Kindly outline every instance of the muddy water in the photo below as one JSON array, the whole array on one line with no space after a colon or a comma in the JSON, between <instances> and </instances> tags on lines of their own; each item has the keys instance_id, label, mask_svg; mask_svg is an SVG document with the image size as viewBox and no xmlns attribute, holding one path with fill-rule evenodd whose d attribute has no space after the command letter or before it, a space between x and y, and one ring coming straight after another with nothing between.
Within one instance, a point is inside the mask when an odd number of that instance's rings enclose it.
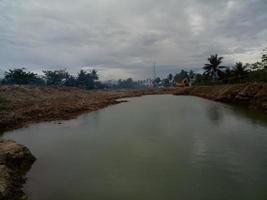
<instances>
[{"instance_id":1,"label":"muddy water","mask_svg":"<svg viewBox=\"0 0 267 200\"><path fill-rule=\"evenodd\" d=\"M130 99L129 102L113 106L91 113L83 115L74 120L57 123L42 123L7 133L3 137L13 139L27 146L38 159L28 174L28 181L25 187L25 191L31 200L120 200L215 200L250 200L255 199L260 200L267 199L267 117L245 112L239 108L195 97L163 95L164 96L148 96Z\"/></svg>"}]
</instances>

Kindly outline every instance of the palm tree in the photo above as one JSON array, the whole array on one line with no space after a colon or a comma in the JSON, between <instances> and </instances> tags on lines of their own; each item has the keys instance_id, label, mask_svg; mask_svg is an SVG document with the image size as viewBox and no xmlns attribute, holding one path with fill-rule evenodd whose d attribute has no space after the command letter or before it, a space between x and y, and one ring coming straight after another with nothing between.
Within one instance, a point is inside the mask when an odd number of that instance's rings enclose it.
<instances>
[{"instance_id":1,"label":"palm tree","mask_svg":"<svg viewBox=\"0 0 267 200\"><path fill-rule=\"evenodd\" d=\"M264 69L267 69L267 49L266 47L263 51L262 60L262 62Z\"/></svg>"},{"instance_id":2,"label":"palm tree","mask_svg":"<svg viewBox=\"0 0 267 200\"><path fill-rule=\"evenodd\" d=\"M170 74L168 76L169 81L172 81L173 80L173 76L174 75Z\"/></svg>"},{"instance_id":3,"label":"palm tree","mask_svg":"<svg viewBox=\"0 0 267 200\"><path fill-rule=\"evenodd\" d=\"M242 79L246 77L248 72L247 69L247 65L243 65L243 63L241 62L239 62L235 64L235 67L234 65L232 72L233 70L233 75L237 78L238 78L241 83L241 81Z\"/></svg>"},{"instance_id":4,"label":"palm tree","mask_svg":"<svg viewBox=\"0 0 267 200\"><path fill-rule=\"evenodd\" d=\"M221 65L223 58L224 57L218 57L218 56L216 53L215 55L211 55L208 59L209 63L210 62L209 64L204 64L206 65L202 68L205 70L204 74L209 76L212 77L213 80L220 78L220 75L224 73L223 72L221 69L224 69L225 67Z\"/></svg>"}]
</instances>

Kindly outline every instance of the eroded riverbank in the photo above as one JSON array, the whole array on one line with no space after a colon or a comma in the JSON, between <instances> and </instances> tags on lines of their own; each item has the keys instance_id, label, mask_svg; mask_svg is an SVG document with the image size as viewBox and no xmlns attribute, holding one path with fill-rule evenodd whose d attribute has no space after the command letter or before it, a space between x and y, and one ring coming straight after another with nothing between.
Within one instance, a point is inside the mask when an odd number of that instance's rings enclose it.
<instances>
[{"instance_id":1,"label":"eroded riverbank","mask_svg":"<svg viewBox=\"0 0 267 200\"><path fill-rule=\"evenodd\" d=\"M247 106L251 110L256 110L267 113L267 84L263 83L256 84L243 84L231 85L209 86L200 86L188 88L151 89L143 90L129 90L107 91L90 91L74 88L61 88L22 86L4 86L0 87L0 130L5 131L18 128L35 122L59 120L71 119L76 117L82 113L94 111L121 102L117 99L128 97L133 97L145 95L160 94L192 95L207 98L212 100L230 103L241 103ZM19 175L10 169L3 161L0 167L1 173L3 176L0 185L8 183L12 189L16 189L21 195L21 189L24 179L22 175ZM0 150L9 146L9 141L2 141L0 144ZM21 167L16 165L16 171ZM14 143L14 146L23 147ZM26 157L24 162L28 162ZM13 191L8 188L7 191Z\"/></svg>"},{"instance_id":2,"label":"eroded riverbank","mask_svg":"<svg viewBox=\"0 0 267 200\"><path fill-rule=\"evenodd\" d=\"M188 96L160 95L150 95L136 98L129 98L127 103L107 107L98 111L82 115L72 120L64 121L60 124L56 122L32 124L31 126L8 132L2 138L14 140L28 147L36 157L37 160L27 175L28 180L24 186L24 190L29 199L39 200L56 199L72 200L74 199L85 200L89 198L97 200L123 199L132 200L149 200L176 199L201 200L214 199L218 200L239 199L247 200L254 199L265 199L267 196L265 188L266 184L266 157L267 147L266 122L257 113L247 112L241 108L196 97Z\"/></svg>"},{"instance_id":3,"label":"eroded riverbank","mask_svg":"<svg viewBox=\"0 0 267 200\"><path fill-rule=\"evenodd\" d=\"M71 119L76 117L82 113L94 111L114 104L120 103L119 98L132 97L145 95L160 94L192 95L223 102L230 103L243 104L250 110L255 110L267 113L267 83L250 83L248 84L218 85L219 86L196 86L188 88L145 89L134 90L100 91L88 91L76 88L56 87L13 86L4 86L0 87L0 131L2 132L22 127L31 123L46 121L63 120Z\"/></svg>"},{"instance_id":4,"label":"eroded riverbank","mask_svg":"<svg viewBox=\"0 0 267 200\"><path fill-rule=\"evenodd\" d=\"M246 84L237 84L227 85L205 86L196 86L188 88L178 91L175 95L189 95L201 97L217 101L242 105L253 111L257 111L267 113L267 83L248 83Z\"/></svg>"},{"instance_id":5,"label":"eroded riverbank","mask_svg":"<svg viewBox=\"0 0 267 200\"><path fill-rule=\"evenodd\" d=\"M89 91L75 88L59 87L45 87L23 86L2 86L0 89L0 130L2 132L22 127L31 123L46 121L63 120L71 119L76 117L82 113L94 111L114 104L121 103L118 99L128 97L157 94L172 94L183 89L181 88L159 89L152 89L128 90L106 91Z\"/></svg>"}]
</instances>

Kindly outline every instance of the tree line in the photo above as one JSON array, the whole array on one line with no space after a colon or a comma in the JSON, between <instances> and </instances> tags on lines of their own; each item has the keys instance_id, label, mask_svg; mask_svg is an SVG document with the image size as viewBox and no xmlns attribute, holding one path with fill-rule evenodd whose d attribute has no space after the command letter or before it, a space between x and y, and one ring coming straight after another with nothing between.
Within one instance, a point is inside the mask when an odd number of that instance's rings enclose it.
<instances>
[{"instance_id":1,"label":"tree line","mask_svg":"<svg viewBox=\"0 0 267 200\"><path fill-rule=\"evenodd\" d=\"M242 62L238 62L233 66L222 66L223 58L224 57L220 57L216 54L212 55L208 58L209 63L205 64L203 68L204 72L203 74L196 74L194 78L194 84L198 85L219 84L231 84L235 83L256 82L267 82L267 47L263 52L260 62L249 64L248 63L244 64Z\"/></svg>"},{"instance_id":2,"label":"tree line","mask_svg":"<svg viewBox=\"0 0 267 200\"><path fill-rule=\"evenodd\" d=\"M56 86L77 87L82 88L90 90L91 89L100 89L109 88L113 89L140 88L144 87L144 81L134 81L131 77L124 80L120 79L114 84L103 83L99 80L99 76L96 70L93 70L89 72L84 70L80 70L77 76L70 75L65 69L57 70L44 70L43 73L44 75L41 76L35 73L27 71L25 68L14 68L9 70L5 72L4 77L0 82L0 84L5 85L32 85L45 86L43 85L52 86Z\"/></svg>"},{"instance_id":3,"label":"tree line","mask_svg":"<svg viewBox=\"0 0 267 200\"><path fill-rule=\"evenodd\" d=\"M264 49L261 61L251 64L243 64L242 62L238 62L233 66L223 66L223 57L218 56L217 54L211 55L208 59L208 63L203 66L203 73L196 73L192 71L188 71L182 70L178 73L174 75L170 74L165 78L161 79L159 76L152 81L152 85L156 87L172 87L186 79L194 85L228 84L250 82L267 82L267 48ZM0 83L6 85L18 84L19 85L46 85L78 87L87 89L120 88L137 88L148 87L147 82L141 81L135 81L131 78L123 80L122 79L118 80L116 84L109 85L109 84L100 83L98 74L96 70L86 71L81 69L77 75L77 76L70 75L65 69L57 70L44 70L42 76L32 72L28 72L25 68L14 68L16 69L11 69L5 72L4 77Z\"/></svg>"},{"instance_id":4,"label":"tree line","mask_svg":"<svg viewBox=\"0 0 267 200\"><path fill-rule=\"evenodd\" d=\"M43 71L44 75L42 76L32 72L28 72L25 68L17 68L15 69L9 69L7 72L6 70L3 80L0 82L5 85L12 85L16 84L21 85L45 85L52 86L50 85L59 86L64 86L79 87L87 89L94 89L101 88L103 87L100 81L98 81L99 77L96 70L93 70L89 72L84 70L80 70L80 71L77 75L77 76L70 75L66 70L67 69L57 70L47 70Z\"/></svg>"},{"instance_id":5,"label":"tree line","mask_svg":"<svg viewBox=\"0 0 267 200\"><path fill-rule=\"evenodd\" d=\"M243 64L242 62L238 62L233 66L222 66L223 61L223 57L218 56L217 54L211 55L208 59L208 63L203 66L203 73L196 73L192 71L188 71L182 70L174 76L174 81L177 83L181 83L184 79L188 79L193 85L203 85L226 84L242 83L249 82L267 82L267 48L263 50L263 54L261 57L261 61L256 63L248 64L249 63Z\"/></svg>"}]
</instances>

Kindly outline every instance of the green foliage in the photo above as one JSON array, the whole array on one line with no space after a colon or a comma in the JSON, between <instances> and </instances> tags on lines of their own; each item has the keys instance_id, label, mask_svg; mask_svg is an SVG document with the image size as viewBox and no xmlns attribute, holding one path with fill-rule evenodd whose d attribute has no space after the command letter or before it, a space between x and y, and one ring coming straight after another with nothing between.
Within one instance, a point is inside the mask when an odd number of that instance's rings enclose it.
<instances>
[{"instance_id":1,"label":"green foliage","mask_svg":"<svg viewBox=\"0 0 267 200\"><path fill-rule=\"evenodd\" d=\"M119 78L117 87L120 88L135 88L135 82L131 79L133 78L129 78L125 80L120 79Z\"/></svg>"},{"instance_id":2,"label":"green foliage","mask_svg":"<svg viewBox=\"0 0 267 200\"><path fill-rule=\"evenodd\" d=\"M68 75L68 76L65 80L64 85L70 87L76 87L77 85L76 78L74 76L70 75Z\"/></svg>"},{"instance_id":3,"label":"green foliage","mask_svg":"<svg viewBox=\"0 0 267 200\"><path fill-rule=\"evenodd\" d=\"M97 89L103 89L107 86L105 85L100 81L95 81L95 85L94 88Z\"/></svg>"},{"instance_id":4,"label":"green foliage","mask_svg":"<svg viewBox=\"0 0 267 200\"><path fill-rule=\"evenodd\" d=\"M195 76L195 74L191 69L188 75L188 78L192 80Z\"/></svg>"},{"instance_id":5,"label":"green foliage","mask_svg":"<svg viewBox=\"0 0 267 200\"><path fill-rule=\"evenodd\" d=\"M162 86L166 87L170 87L171 85L170 80L167 78L166 78L162 80Z\"/></svg>"},{"instance_id":6,"label":"green foliage","mask_svg":"<svg viewBox=\"0 0 267 200\"><path fill-rule=\"evenodd\" d=\"M8 104L8 102L6 98L0 93L0 111L7 110L9 109Z\"/></svg>"},{"instance_id":7,"label":"green foliage","mask_svg":"<svg viewBox=\"0 0 267 200\"><path fill-rule=\"evenodd\" d=\"M187 71L183 70L181 70L181 72L176 74L174 77L174 81L177 83L181 83L185 78L189 78L189 75Z\"/></svg>"},{"instance_id":8,"label":"green foliage","mask_svg":"<svg viewBox=\"0 0 267 200\"><path fill-rule=\"evenodd\" d=\"M64 70L57 70L53 71L49 70L43 71L44 75L47 85L55 85L57 86L64 85L64 81L69 77L68 71L67 73L66 69L62 69Z\"/></svg>"},{"instance_id":9,"label":"green foliage","mask_svg":"<svg viewBox=\"0 0 267 200\"><path fill-rule=\"evenodd\" d=\"M171 81L173 80L173 75L171 74L168 75L168 80Z\"/></svg>"},{"instance_id":10,"label":"green foliage","mask_svg":"<svg viewBox=\"0 0 267 200\"><path fill-rule=\"evenodd\" d=\"M248 74L248 69L247 71L248 65L243 65L243 63L241 62L237 62L239 63L236 63L232 70L232 74L231 72L230 76L232 75L234 80L238 82L242 82L246 80L247 80Z\"/></svg>"},{"instance_id":11,"label":"green foliage","mask_svg":"<svg viewBox=\"0 0 267 200\"><path fill-rule=\"evenodd\" d=\"M3 80L2 79L1 84L12 84L27 85L25 84L34 85L48 85L63 86L78 87L82 87L88 89L101 88L105 87L99 82L97 82L98 78L98 73L94 70L90 71L92 72L87 72L83 70L80 71L77 78L69 74L66 70L67 69L59 70L47 70L43 71L44 75L41 79L37 74L31 72L27 72L24 68L19 68L17 69L13 69L6 72L5 71L5 76Z\"/></svg>"},{"instance_id":12,"label":"green foliage","mask_svg":"<svg viewBox=\"0 0 267 200\"><path fill-rule=\"evenodd\" d=\"M87 89L92 89L96 88L95 85L96 80L98 80L98 76L96 71L94 70L90 71L92 72L87 72L83 70L81 70L78 74L77 80L76 82L77 86L86 88Z\"/></svg>"},{"instance_id":13,"label":"green foliage","mask_svg":"<svg viewBox=\"0 0 267 200\"><path fill-rule=\"evenodd\" d=\"M146 84L148 80L140 81L135 81L131 78L128 78L124 80L123 79L119 79L117 83L110 87L108 88L123 89L133 89L144 88L148 86L147 84L146 86ZM161 78L156 78L155 80L159 80L159 84L161 82L160 79ZM155 87L156 86L155 81L154 82L153 81Z\"/></svg>"},{"instance_id":14,"label":"green foliage","mask_svg":"<svg viewBox=\"0 0 267 200\"><path fill-rule=\"evenodd\" d=\"M16 69L11 69L5 73L4 79L2 80L2 84L12 84L27 85L31 84L32 85L40 85L44 84L44 81L36 74L32 72L29 72L25 71L25 68L20 68Z\"/></svg>"},{"instance_id":15,"label":"green foliage","mask_svg":"<svg viewBox=\"0 0 267 200\"><path fill-rule=\"evenodd\" d=\"M267 82L267 68L259 70L249 72L248 75L248 80L246 81L253 82Z\"/></svg>"},{"instance_id":16,"label":"green foliage","mask_svg":"<svg viewBox=\"0 0 267 200\"><path fill-rule=\"evenodd\" d=\"M154 80L154 84L159 85L161 81L160 77L158 77Z\"/></svg>"},{"instance_id":17,"label":"green foliage","mask_svg":"<svg viewBox=\"0 0 267 200\"><path fill-rule=\"evenodd\" d=\"M262 61L251 64L244 64L240 62L236 63L234 67L228 67L222 66L223 57L219 57L217 54L211 55L208 59L209 63L203 67L204 73L202 74L193 72L192 70L188 72L184 70L182 70L174 76L170 74L165 78L161 80L159 77L153 80L153 86L159 86L169 87L175 85L175 83L182 83L183 79L187 79L194 85L204 85L225 84L260 81L263 82L267 82L267 48L263 50ZM2 82L0 79L0 84L16 84L25 85L29 84L34 85L51 85L62 86L79 87L87 89L97 89L106 87L97 79L99 79L97 71L93 70L89 72L82 70L78 73L77 77L70 75L65 69L61 70L43 70L44 76L40 77L36 74L32 72L28 72L23 68L18 68L16 69L11 69L6 72ZM116 88L136 88L145 87L148 86L139 81L136 82L129 78L125 80L119 80L117 86L113 86Z\"/></svg>"},{"instance_id":18,"label":"green foliage","mask_svg":"<svg viewBox=\"0 0 267 200\"><path fill-rule=\"evenodd\" d=\"M215 55L211 55L208 59L209 63L204 65L203 69L205 70L204 74L209 76L212 77L213 80L217 80L221 78L223 74L222 68L223 69L225 69L225 67L221 65L223 58L224 57L218 57L218 56L216 53Z\"/></svg>"},{"instance_id":19,"label":"green foliage","mask_svg":"<svg viewBox=\"0 0 267 200\"><path fill-rule=\"evenodd\" d=\"M98 80L98 76L96 71L94 70L93 70L90 72L89 72L82 70L79 72L77 78L71 75L64 69L65 70L58 70L52 71L48 70L46 71L42 71L44 72L47 85L66 86L76 87L80 87L88 89L92 89L96 88L95 85L95 81Z\"/></svg>"},{"instance_id":20,"label":"green foliage","mask_svg":"<svg viewBox=\"0 0 267 200\"><path fill-rule=\"evenodd\" d=\"M262 65L264 69L267 69L267 49L266 47L263 51L262 60Z\"/></svg>"},{"instance_id":21,"label":"green foliage","mask_svg":"<svg viewBox=\"0 0 267 200\"><path fill-rule=\"evenodd\" d=\"M195 78L193 82L193 85L211 85L209 84L214 83L214 80L212 83L212 79L208 76L204 74L197 74L196 73Z\"/></svg>"},{"instance_id":22,"label":"green foliage","mask_svg":"<svg viewBox=\"0 0 267 200\"><path fill-rule=\"evenodd\" d=\"M154 81L154 86L160 86L169 87L173 86L173 84L174 78L172 74L169 74L167 77L167 78L160 80L160 78L158 78L155 80Z\"/></svg>"},{"instance_id":23,"label":"green foliage","mask_svg":"<svg viewBox=\"0 0 267 200\"><path fill-rule=\"evenodd\" d=\"M209 59L210 63L211 64L206 64L203 69L206 71L202 74L197 74L193 83L193 84L198 85L207 85L227 83L228 84L236 83L251 82L267 82L267 49L264 49L262 57L262 61L251 64L244 64L240 62L236 63L234 67L233 68L220 66L222 62L223 57L218 57L217 54L213 55L211 55Z\"/></svg>"}]
</instances>

